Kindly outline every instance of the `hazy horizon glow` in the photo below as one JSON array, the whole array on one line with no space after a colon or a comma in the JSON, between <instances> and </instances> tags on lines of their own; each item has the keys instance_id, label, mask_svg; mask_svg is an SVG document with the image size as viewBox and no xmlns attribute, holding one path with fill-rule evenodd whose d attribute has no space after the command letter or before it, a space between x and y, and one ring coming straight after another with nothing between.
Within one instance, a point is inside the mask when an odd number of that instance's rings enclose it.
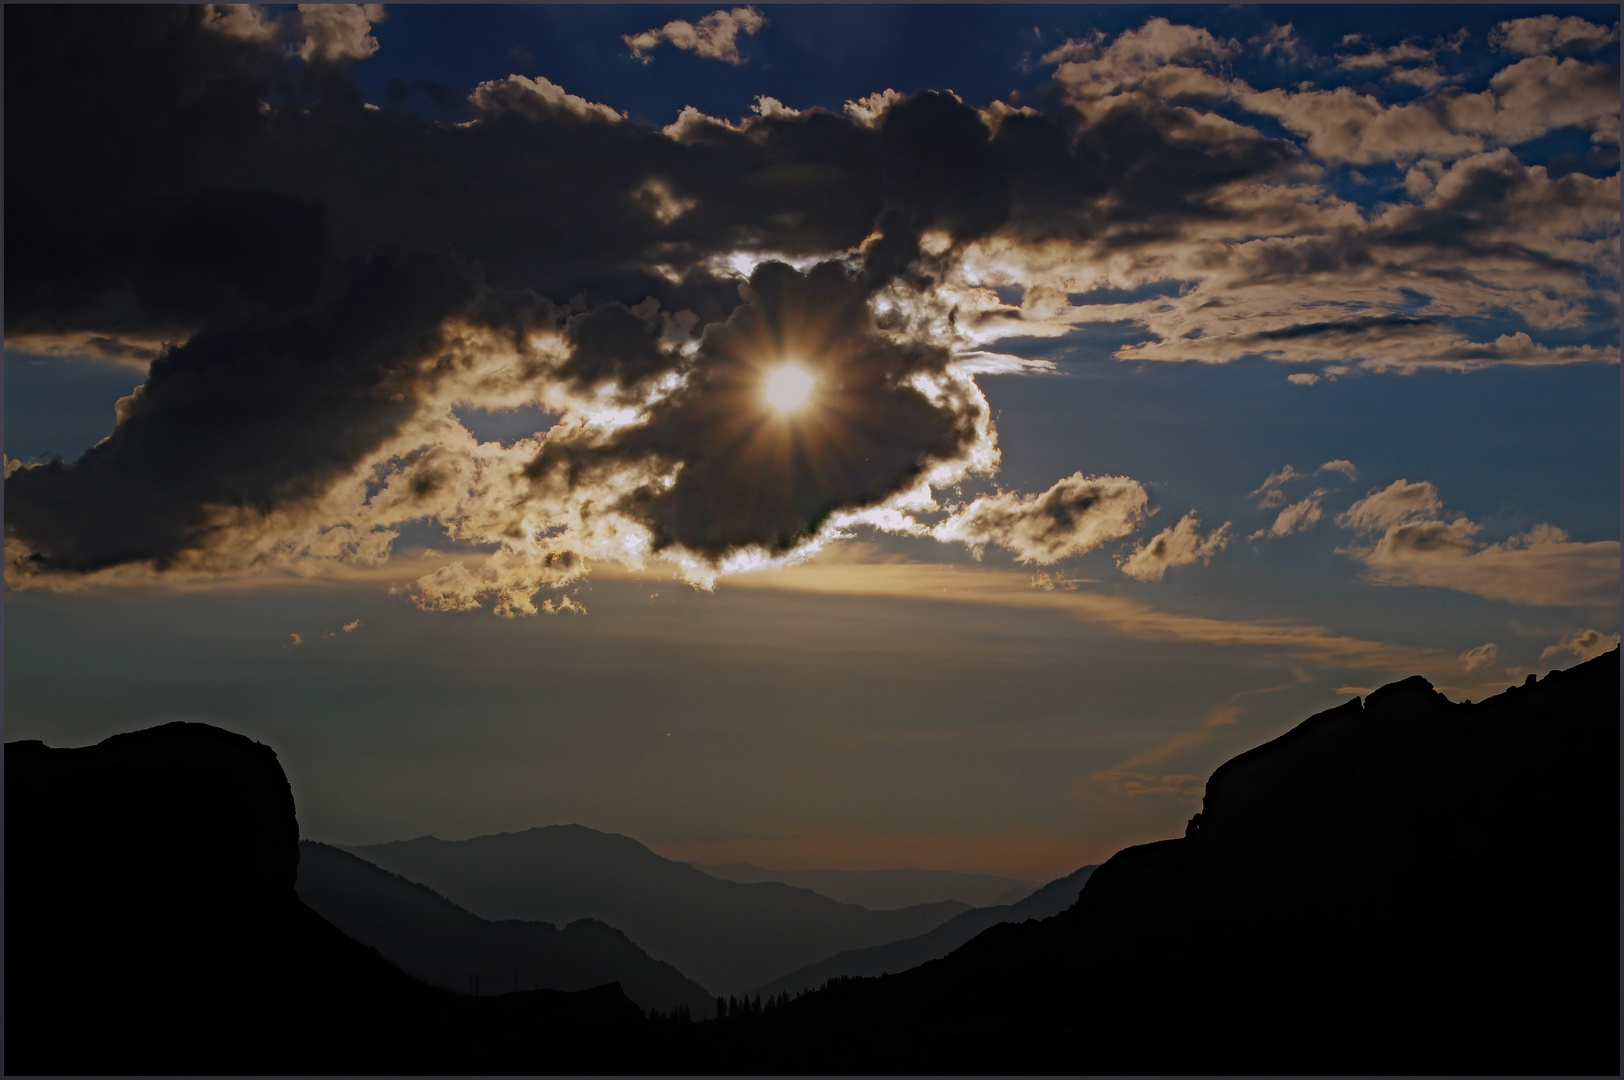
<instances>
[{"instance_id":1,"label":"hazy horizon glow","mask_svg":"<svg viewBox=\"0 0 1624 1080\"><path fill-rule=\"evenodd\" d=\"M767 7L346 6L319 20L287 4L186 9L38 7L10 10L5 462L8 736L72 745L175 718L212 722L268 742L288 768L305 836L354 844L573 823L629 835L673 859L791 869L915 866L1049 880L1131 844L1181 834L1212 767L1318 711L1412 673L1472 700L1611 648L1619 636L1619 127L1617 7L1423 5L1380 27L1356 7L775 6Z\"/></svg>"}]
</instances>

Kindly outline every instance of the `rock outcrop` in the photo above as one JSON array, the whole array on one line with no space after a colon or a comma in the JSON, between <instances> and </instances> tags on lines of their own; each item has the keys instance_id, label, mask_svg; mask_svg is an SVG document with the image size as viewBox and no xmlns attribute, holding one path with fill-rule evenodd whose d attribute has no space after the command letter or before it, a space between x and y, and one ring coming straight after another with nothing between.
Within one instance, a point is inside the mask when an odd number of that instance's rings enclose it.
<instances>
[{"instance_id":1,"label":"rock outcrop","mask_svg":"<svg viewBox=\"0 0 1624 1080\"><path fill-rule=\"evenodd\" d=\"M1619 666L1617 651L1473 705L1452 703L1420 678L1409 678L1320 714L1214 771L1201 812L1183 837L1125 849L1098 868L1071 909L1046 921L996 926L945 958L901 974L835 986L724 1036L706 1034L716 1070L853 1072L1321 1074L1330 1073L1617 1074L1619 1064Z\"/></svg>"},{"instance_id":2,"label":"rock outcrop","mask_svg":"<svg viewBox=\"0 0 1624 1080\"><path fill-rule=\"evenodd\" d=\"M177 723L113 737L91 747L58 750L33 741L6 744L6 924L5 1071L14 1074L172 1074L642 1071L643 1013L612 984L574 994L545 990L480 1000L453 995L418 982L340 932L300 902L295 892L299 837L289 785L272 750L241 736L202 724Z\"/></svg>"}]
</instances>

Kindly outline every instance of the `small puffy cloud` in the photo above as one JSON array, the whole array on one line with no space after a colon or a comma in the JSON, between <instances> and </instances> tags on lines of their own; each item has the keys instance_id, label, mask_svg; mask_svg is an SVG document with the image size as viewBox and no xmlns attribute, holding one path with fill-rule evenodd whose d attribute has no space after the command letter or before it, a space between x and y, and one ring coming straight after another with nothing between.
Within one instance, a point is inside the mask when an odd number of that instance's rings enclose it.
<instances>
[{"instance_id":1,"label":"small puffy cloud","mask_svg":"<svg viewBox=\"0 0 1624 1080\"><path fill-rule=\"evenodd\" d=\"M1320 499L1325 493L1322 488L1316 494L1281 509L1272 525L1253 534L1249 539L1256 540L1267 536L1282 537L1309 530L1320 521L1323 515Z\"/></svg>"},{"instance_id":2,"label":"small puffy cloud","mask_svg":"<svg viewBox=\"0 0 1624 1080\"><path fill-rule=\"evenodd\" d=\"M1247 47L1257 55L1263 57L1272 57L1282 62L1295 63L1309 58L1310 53L1295 33L1293 25L1289 23L1277 26L1248 40Z\"/></svg>"},{"instance_id":3,"label":"small puffy cloud","mask_svg":"<svg viewBox=\"0 0 1624 1080\"><path fill-rule=\"evenodd\" d=\"M1619 29L1616 23L1610 28L1594 24L1579 16L1547 15L1503 21L1490 34L1490 43L1498 48L1528 56L1545 54L1567 50L1585 52L1596 50L1618 39Z\"/></svg>"},{"instance_id":4,"label":"small puffy cloud","mask_svg":"<svg viewBox=\"0 0 1624 1080\"><path fill-rule=\"evenodd\" d=\"M1413 483L1401 478L1385 488L1372 491L1336 518L1339 525L1362 532L1375 532L1403 522L1437 513L1442 505L1435 486L1427 480Z\"/></svg>"},{"instance_id":5,"label":"small puffy cloud","mask_svg":"<svg viewBox=\"0 0 1624 1080\"><path fill-rule=\"evenodd\" d=\"M888 88L881 92L876 92L859 99L845 102L843 110L846 116L864 127L873 128L877 126L884 115L893 105L905 99L905 95L893 89Z\"/></svg>"},{"instance_id":6,"label":"small puffy cloud","mask_svg":"<svg viewBox=\"0 0 1624 1080\"><path fill-rule=\"evenodd\" d=\"M203 8L203 28L219 35L237 40L266 44L273 44L279 36L276 24L267 18L258 4L205 4Z\"/></svg>"},{"instance_id":7,"label":"small puffy cloud","mask_svg":"<svg viewBox=\"0 0 1624 1080\"><path fill-rule=\"evenodd\" d=\"M357 619L342 625L342 632L347 634L353 632L362 626L362 621Z\"/></svg>"},{"instance_id":8,"label":"small puffy cloud","mask_svg":"<svg viewBox=\"0 0 1624 1080\"><path fill-rule=\"evenodd\" d=\"M1178 522L1139 546L1130 554L1119 559L1119 567L1123 573L1140 581L1161 580L1170 567L1210 561L1212 555L1226 546L1230 539L1230 523L1226 522L1203 538L1199 533L1200 522L1195 512L1191 511Z\"/></svg>"},{"instance_id":9,"label":"small puffy cloud","mask_svg":"<svg viewBox=\"0 0 1624 1080\"><path fill-rule=\"evenodd\" d=\"M1080 472L1061 480L1041 494L1024 496L1011 492L978 498L931 530L938 540L964 542L979 555L990 542L1008 549L1022 562L1048 564L1090 551L1104 543L1131 533L1145 514L1148 497L1141 483L1130 478L1109 476L1089 477Z\"/></svg>"},{"instance_id":10,"label":"small puffy cloud","mask_svg":"<svg viewBox=\"0 0 1624 1080\"><path fill-rule=\"evenodd\" d=\"M383 21L385 13L383 4L299 4L298 9L305 37L299 48L299 56L307 62L333 62L367 59L379 49L379 43L370 33L371 24Z\"/></svg>"},{"instance_id":11,"label":"small puffy cloud","mask_svg":"<svg viewBox=\"0 0 1624 1080\"><path fill-rule=\"evenodd\" d=\"M1287 381L1295 385L1306 386L1311 386L1316 384L1322 379L1318 374L1302 372L1292 373L1287 376Z\"/></svg>"},{"instance_id":12,"label":"small puffy cloud","mask_svg":"<svg viewBox=\"0 0 1624 1080\"><path fill-rule=\"evenodd\" d=\"M1583 629L1566 632L1559 641L1543 650L1540 657L1541 661L1547 661L1564 654L1572 654L1582 661L1589 660L1619 646L1621 638L1619 633L1606 634L1594 629Z\"/></svg>"},{"instance_id":13,"label":"small puffy cloud","mask_svg":"<svg viewBox=\"0 0 1624 1080\"><path fill-rule=\"evenodd\" d=\"M1357 470L1354 464L1346 459L1336 459L1323 463L1316 472L1337 472L1346 476L1350 480L1357 480Z\"/></svg>"},{"instance_id":14,"label":"small puffy cloud","mask_svg":"<svg viewBox=\"0 0 1624 1080\"><path fill-rule=\"evenodd\" d=\"M1473 672L1491 666L1497 661L1498 651L1496 644L1489 642L1469 649L1459 655L1459 659L1465 672Z\"/></svg>"},{"instance_id":15,"label":"small puffy cloud","mask_svg":"<svg viewBox=\"0 0 1624 1080\"><path fill-rule=\"evenodd\" d=\"M1616 604L1620 566L1618 541L1573 542L1562 529L1544 523L1500 543L1481 545L1476 538L1483 526L1461 515L1448 522L1436 517L1442 505L1431 483L1400 480L1358 502L1337 519L1342 526L1366 533L1383 533L1372 546L1341 549L1366 567L1366 580L1376 584L1438 587L1525 606L1603 606Z\"/></svg>"},{"instance_id":16,"label":"small puffy cloud","mask_svg":"<svg viewBox=\"0 0 1624 1080\"><path fill-rule=\"evenodd\" d=\"M705 58L714 59L736 66L744 63L738 51L737 39L740 34L753 35L767 24L767 19L752 6L727 10L717 10L701 18L696 24L681 20L674 20L657 29L652 29L622 38L636 58L645 63L651 62L653 49L663 42Z\"/></svg>"},{"instance_id":17,"label":"small puffy cloud","mask_svg":"<svg viewBox=\"0 0 1624 1080\"><path fill-rule=\"evenodd\" d=\"M486 81L477 85L468 101L483 118L494 118L505 113L517 114L533 121L544 122L551 119L572 118L618 122L624 118L613 108L568 93L560 86L543 77L531 78L519 75L509 75L506 79Z\"/></svg>"},{"instance_id":18,"label":"small puffy cloud","mask_svg":"<svg viewBox=\"0 0 1624 1080\"><path fill-rule=\"evenodd\" d=\"M295 632L289 635L290 640L288 648L292 648L300 646L303 642L303 636Z\"/></svg>"}]
</instances>

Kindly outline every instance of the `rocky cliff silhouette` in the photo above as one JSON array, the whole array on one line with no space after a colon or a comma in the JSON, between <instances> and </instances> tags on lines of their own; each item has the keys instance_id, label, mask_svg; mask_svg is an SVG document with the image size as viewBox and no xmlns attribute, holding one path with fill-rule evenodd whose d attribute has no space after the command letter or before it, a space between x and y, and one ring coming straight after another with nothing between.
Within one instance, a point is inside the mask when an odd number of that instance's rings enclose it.
<instances>
[{"instance_id":1,"label":"rocky cliff silhouette","mask_svg":"<svg viewBox=\"0 0 1624 1080\"><path fill-rule=\"evenodd\" d=\"M949 955L900 974L846 980L787 1003L694 1025L645 1017L617 986L472 998L439 991L401 972L302 905L293 892L298 836L287 782L269 749L205 725L172 724L76 750L7 744L6 1071L16 1073L911 1073L1618 1074L1619 1059L1619 652L1474 704L1454 704L1414 677L1322 713L1217 769L1185 837L1123 850L1093 873L1072 908L1045 920L996 925Z\"/></svg>"},{"instance_id":2,"label":"rocky cliff silhouette","mask_svg":"<svg viewBox=\"0 0 1624 1080\"><path fill-rule=\"evenodd\" d=\"M614 984L578 993L535 991L482 1000L449 994L415 980L325 922L294 895L299 838L290 788L272 750L241 736L200 724L178 723L110 738L90 748L54 749L35 741L6 744L5 1071L12 1074L557 1072L648 1071L640 1049L652 1026Z\"/></svg>"},{"instance_id":3,"label":"rocky cliff silhouette","mask_svg":"<svg viewBox=\"0 0 1624 1080\"><path fill-rule=\"evenodd\" d=\"M1415 676L1320 714L1217 769L1185 837L1124 849L1096 871L1071 909L1045 921L995 926L946 958L897 975L845 982L746 1022L699 1026L697 1060L716 1071L892 1073L1611 1074L1619 1070L1619 655L1617 651L1475 704L1452 703Z\"/></svg>"}]
</instances>

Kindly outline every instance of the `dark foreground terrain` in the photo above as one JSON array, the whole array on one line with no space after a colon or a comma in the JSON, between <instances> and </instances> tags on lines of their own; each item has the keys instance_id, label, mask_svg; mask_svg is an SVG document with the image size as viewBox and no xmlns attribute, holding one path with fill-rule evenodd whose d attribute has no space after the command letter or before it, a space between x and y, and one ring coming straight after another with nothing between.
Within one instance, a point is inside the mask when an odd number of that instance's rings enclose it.
<instances>
[{"instance_id":1,"label":"dark foreground terrain","mask_svg":"<svg viewBox=\"0 0 1624 1080\"><path fill-rule=\"evenodd\" d=\"M613 985L575 993L540 991L470 999L409 978L302 906L294 891L299 841L289 787L270 749L205 725L173 724L76 750L7 744L6 1072L252 1072L1475 1073L1616 1074L1619 1068L1619 673L1618 651L1475 705L1451 703L1415 677L1321 714L1217 769L1185 837L1124 850L1095 871L1073 907L1049 919L993 927L948 956L894 976L846 981L780 1006L699 1024L648 1018Z\"/></svg>"}]
</instances>

